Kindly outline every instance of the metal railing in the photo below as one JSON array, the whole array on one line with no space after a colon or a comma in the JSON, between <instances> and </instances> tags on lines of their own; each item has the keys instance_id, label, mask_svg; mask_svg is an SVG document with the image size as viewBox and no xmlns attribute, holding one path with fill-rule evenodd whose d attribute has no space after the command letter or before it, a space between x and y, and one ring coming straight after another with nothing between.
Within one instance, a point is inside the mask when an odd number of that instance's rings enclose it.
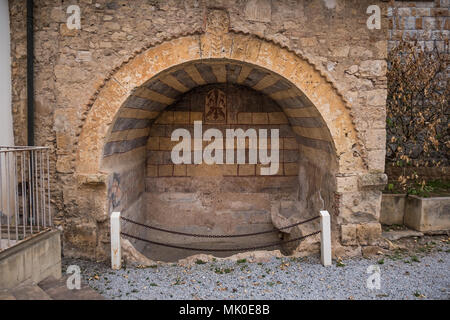
<instances>
[{"instance_id":1,"label":"metal railing","mask_svg":"<svg viewBox=\"0 0 450 320\"><path fill-rule=\"evenodd\" d=\"M20 147L0 146L0 251L12 246L18 242L34 234L39 233L53 226L52 220L50 200L50 172L49 147Z\"/></svg>"}]
</instances>

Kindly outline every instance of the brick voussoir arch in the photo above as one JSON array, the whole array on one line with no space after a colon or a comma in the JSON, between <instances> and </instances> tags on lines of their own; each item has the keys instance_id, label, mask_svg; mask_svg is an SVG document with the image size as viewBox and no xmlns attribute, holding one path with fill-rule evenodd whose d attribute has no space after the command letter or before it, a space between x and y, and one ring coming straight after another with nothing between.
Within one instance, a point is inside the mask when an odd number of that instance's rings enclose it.
<instances>
[{"instance_id":1,"label":"brick voussoir arch","mask_svg":"<svg viewBox=\"0 0 450 320\"><path fill-rule=\"evenodd\" d=\"M251 35L250 33L232 29L230 31L238 34L242 34L255 37L260 39L264 41L270 42L277 46L281 47L283 49L296 55L310 64L314 69L317 72L331 85L335 92L344 103L345 107L349 110L349 114L351 119L352 125L356 132L357 139L356 144L357 150L361 156L362 164L365 170L367 167L367 158L366 151L362 143L362 137L360 132L356 127L352 110L351 105L345 97L340 91L336 85L330 78L326 71L318 66L312 62L310 58L298 50L293 50L287 46L283 44L272 39L268 39L257 35Z\"/></svg>"},{"instance_id":2,"label":"brick voussoir arch","mask_svg":"<svg viewBox=\"0 0 450 320\"><path fill-rule=\"evenodd\" d=\"M93 103L86 117L78 143L78 151L76 161L76 173L81 175L101 173L102 152L113 123L121 107L134 90L165 70L190 61L213 59L226 59L232 61L245 62L269 70L292 83L310 100L317 109L329 130L339 163L339 172L348 172L357 170L363 166L362 158L353 156L354 151L360 144L347 103L329 79L310 62L296 53L272 41L247 34L233 31L224 33L219 36L208 30L203 34L195 33L168 40L160 43L142 51L117 68L92 99Z\"/></svg>"}]
</instances>

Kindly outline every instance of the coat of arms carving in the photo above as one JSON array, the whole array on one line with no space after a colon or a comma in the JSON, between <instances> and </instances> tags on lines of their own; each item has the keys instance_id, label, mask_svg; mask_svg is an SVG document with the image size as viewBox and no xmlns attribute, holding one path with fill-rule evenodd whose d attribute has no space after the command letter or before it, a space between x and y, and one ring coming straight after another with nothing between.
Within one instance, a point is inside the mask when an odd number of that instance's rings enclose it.
<instances>
[{"instance_id":1,"label":"coat of arms carving","mask_svg":"<svg viewBox=\"0 0 450 320\"><path fill-rule=\"evenodd\" d=\"M226 94L222 91L218 89L212 89L207 93L205 103L205 123L226 123Z\"/></svg>"}]
</instances>

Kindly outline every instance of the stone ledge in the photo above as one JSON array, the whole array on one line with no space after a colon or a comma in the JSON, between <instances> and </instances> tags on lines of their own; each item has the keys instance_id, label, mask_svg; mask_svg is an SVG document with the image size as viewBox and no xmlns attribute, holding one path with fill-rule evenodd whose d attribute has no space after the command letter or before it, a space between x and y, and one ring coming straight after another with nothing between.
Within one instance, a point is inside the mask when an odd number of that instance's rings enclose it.
<instances>
[{"instance_id":1,"label":"stone ledge","mask_svg":"<svg viewBox=\"0 0 450 320\"><path fill-rule=\"evenodd\" d=\"M384 188L388 181L388 176L384 173L370 173L366 174L360 175L358 183L359 183L359 187L362 189L373 189L380 190Z\"/></svg>"},{"instance_id":2,"label":"stone ledge","mask_svg":"<svg viewBox=\"0 0 450 320\"><path fill-rule=\"evenodd\" d=\"M108 175L106 174L77 174L76 177L77 183L80 185L88 185L95 186L102 185L106 185L106 183Z\"/></svg>"},{"instance_id":3,"label":"stone ledge","mask_svg":"<svg viewBox=\"0 0 450 320\"><path fill-rule=\"evenodd\" d=\"M401 230L397 231L392 231L382 232L382 237L391 241L393 241L398 240L402 238L413 237L422 237L424 234L421 232L416 231L412 230Z\"/></svg>"}]
</instances>

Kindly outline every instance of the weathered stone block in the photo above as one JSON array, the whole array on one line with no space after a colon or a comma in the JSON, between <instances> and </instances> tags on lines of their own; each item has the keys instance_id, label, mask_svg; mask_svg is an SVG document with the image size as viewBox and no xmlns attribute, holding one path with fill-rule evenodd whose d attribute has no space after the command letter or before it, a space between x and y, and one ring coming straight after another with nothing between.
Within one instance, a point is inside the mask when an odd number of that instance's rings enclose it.
<instances>
[{"instance_id":1,"label":"weathered stone block","mask_svg":"<svg viewBox=\"0 0 450 320\"><path fill-rule=\"evenodd\" d=\"M203 112L190 112L190 123L192 124L196 121L202 121L203 119Z\"/></svg>"},{"instance_id":2,"label":"weathered stone block","mask_svg":"<svg viewBox=\"0 0 450 320\"><path fill-rule=\"evenodd\" d=\"M108 175L104 174L77 174L76 177L77 181L79 185L92 185L90 186L102 185L106 184L107 178L108 180Z\"/></svg>"},{"instance_id":3,"label":"weathered stone block","mask_svg":"<svg viewBox=\"0 0 450 320\"><path fill-rule=\"evenodd\" d=\"M267 124L269 123L268 114L266 113L252 113L252 123L255 124Z\"/></svg>"},{"instance_id":4,"label":"weathered stone block","mask_svg":"<svg viewBox=\"0 0 450 320\"><path fill-rule=\"evenodd\" d=\"M59 230L53 230L48 232L39 234L26 240L20 242L14 246L0 252L0 289L10 289L23 284L30 284L39 282L47 277L52 276L58 279L61 277L61 244L60 242L61 234Z\"/></svg>"},{"instance_id":5,"label":"weathered stone block","mask_svg":"<svg viewBox=\"0 0 450 320\"><path fill-rule=\"evenodd\" d=\"M76 220L75 219L64 225L64 231L63 238L64 242L63 251L65 256L70 257L95 257L95 250L97 242L97 229L95 223L91 222L87 222Z\"/></svg>"},{"instance_id":6,"label":"weathered stone block","mask_svg":"<svg viewBox=\"0 0 450 320\"><path fill-rule=\"evenodd\" d=\"M159 165L158 168L158 176L165 177L174 175L173 174L173 169L174 165Z\"/></svg>"},{"instance_id":7,"label":"weathered stone block","mask_svg":"<svg viewBox=\"0 0 450 320\"><path fill-rule=\"evenodd\" d=\"M298 143L295 138L284 138L283 141L283 149L288 150L298 150L299 146L298 147ZM280 143L281 145L281 140Z\"/></svg>"},{"instance_id":8,"label":"weathered stone block","mask_svg":"<svg viewBox=\"0 0 450 320\"><path fill-rule=\"evenodd\" d=\"M155 123L160 124L170 124L174 123L174 112L172 111L165 111L161 113L161 114L158 118Z\"/></svg>"},{"instance_id":9,"label":"weathered stone block","mask_svg":"<svg viewBox=\"0 0 450 320\"><path fill-rule=\"evenodd\" d=\"M361 76L374 77L378 77L383 76L386 74L387 70L387 64L385 60L368 60L361 62L361 63L359 67L359 72Z\"/></svg>"},{"instance_id":10,"label":"weathered stone block","mask_svg":"<svg viewBox=\"0 0 450 320\"><path fill-rule=\"evenodd\" d=\"M154 151L159 150L159 137L150 137L148 140L147 145L147 149L150 150Z\"/></svg>"},{"instance_id":11,"label":"weathered stone block","mask_svg":"<svg viewBox=\"0 0 450 320\"><path fill-rule=\"evenodd\" d=\"M299 167L298 163L285 163L284 166L284 175L291 176L291 175L294 176L298 175L299 171Z\"/></svg>"},{"instance_id":12,"label":"weathered stone block","mask_svg":"<svg viewBox=\"0 0 450 320\"><path fill-rule=\"evenodd\" d=\"M363 257L368 258L372 257L381 253L382 253L382 249L380 247L376 246L363 246L362 249L362 253Z\"/></svg>"},{"instance_id":13,"label":"weathered stone block","mask_svg":"<svg viewBox=\"0 0 450 320\"><path fill-rule=\"evenodd\" d=\"M186 176L187 174L187 170L186 165L179 164L181 165L174 165L174 169L173 176Z\"/></svg>"},{"instance_id":14,"label":"weathered stone block","mask_svg":"<svg viewBox=\"0 0 450 320\"><path fill-rule=\"evenodd\" d=\"M142 193L144 170L146 166L150 189L164 193L168 190L203 190L202 198L188 208L192 227L208 230L220 219L226 232L238 231L238 226L267 229L267 225L261 225L266 207L256 205L265 197L295 198L299 193L299 181L297 177L298 145L302 143L302 158L310 159L311 163L301 174L302 203L330 203L336 191L335 173L365 172L365 165L353 145L364 144L357 135L364 123L377 123L376 128L382 131L384 122L378 111L376 119L364 109L368 103L383 111L385 86L382 46L378 43L385 41L383 33L369 32L361 19L343 8L343 1L325 1L326 8L319 2L308 5L302 2L258 0L230 2L219 0L210 2L208 7L220 7L224 10L209 10L204 2L161 4L158 11L148 1L136 0L136 6L121 6L113 2L92 4L90 0L79 2L83 14L82 31L67 30L65 23L55 23L66 15L52 7L36 18L37 84L37 108L44 110L40 115L51 114L53 106L72 108L64 112L55 111L56 117L36 128L38 140L52 144L56 140L57 153L61 154L56 165L58 176L56 189L65 190L64 196L55 199L57 207L62 208L68 227L65 232L83 235L81 240L72 241L66 237L69 250L80 250L89 257L104 255L107 238L107 223L85 222L92 238L72 226L75 216L103 211L102 219L108 215L107 208L119 208L140 213L137 197ZM227 111L222 129L238 123L245 127L255 124L280 129L282 145L291 152L280 152L286 162L275 177L255 177L255 167L221 166L171 166L169 139L173 128L204 119L199 109L205 104L205 97L182 102L182 95L208 83L214 84L227 82L258 90L259 98L244 106L248 95L226 94ZM11 10L13 66L14 116L19 120L15 127L22 128L26 94L23 67L25 55L23 12ZM376 218L378 199L375 193L344 197L343 222L355 224ZM232 211L239 223L230 223L227 215L233 194L219 198L223 205L214 219L207 215L200 217L192 215L206 209L224 189L243 194L257 190L265 194L256 200L251 196L239 201L252 203L254 207ZM71 174L73 169L78 173L117 172L118 176L108 187L108 194L95 195L103 183L93 178L79 186ZM358 194L357 183L354 178L338 178L337 192ZM385 170L377 151L365 158L370 170ZM296 121L301 138L296 142L284 112ZM348 30L360 34L357 47L348 43ZM176 102L180 102L175 112L166 112L154 123L153 118ZM174 217L161 210L163 214L184 226L184 216ZM225 58L206 67L209 57ZM367 90L380 89L366 102ZM131 165L139 161L143 163L140 170L130 169ZM356 7L368 7L370 0L361 0ZM327 24L330 14L335 16L335 24ZM146 141L147 128L155 138ZM21 9L22 2L11 0L15 7ZM278 103L287 105L283 110L273 107ZM110 134L113 127L124 132ZM138 151L147 143L147 153ZM339 95L353 98L346 102ZM56 64L51 63L53 57L59 57ZM132 172L123 177L121 170ZM209 101L214 108L217 101ZM103 23L85 23L92 20Z\"/></svg>"},{"instance_id":15,"label":"weathered stone block","mask_svg":"<svg viewBox=\"0 0 450 320\"><path fill-rule=\"evenodd\" d=\"M340 198L340 214L338 218L339 222L346 223L364 223L378 221L379 219L379 213L381 206L381 192L373 190L366 190L368 191L350 192L343 193Z\"/></svg>"},{"instance_id":16,"label":"weathered stone block","mask_svg":"<svg viewBox=\"0 0 450 320\"><path fill-rule=\"evenodd\" d=\"M301 38L300 41L302 47L312 47L317 45L317 38L313 37L310 37L306 38Z\"/></svg>"},{"instance_id":17,"label":"weathered stone block","mask_svg":"<svg viewBox=\"0 0 450 320\"><path fill-rule=\"evenodd\" d=\"M359 246L344 246L337 244L334 246L332 246L332 256L334 259L343 258L350 258L358 256L361 256L361 247Z\"/></svg>"},{"instance_id":18,"label":"weathered stone block","mask_svg":"<svg viewBox=\"0 0 450 320\"><path fill-rule=\"evenodd\" d=\"M244 165L239 165L238 172L239 172L239 176L252 176L256 174L256 165L246 164L242 164Z\"/></svg>"},{"instance_id":19,"label":"weathered stone block","mask_svg":"<svg viewBox=\"0 0 450 320\"><path fill-rule=\"evenodd\" d=\"M58 173L72 173L74 169L73 166L73 160L71 156L69 155L60 155L57 160L56 165L56 169Z\"/></svg>"},{"instance_id":20,"label":"weathered stone block","mask_svg":"<svg viewBox=\"0 0 450 320\"><path fill-rule=\"evenodd\" d=\"M368 156L368 162L369 170L372 172L384 172L385 164L385 159L386 151L385 149L382 149L378 150L372 150L367 152Z\"/></svg>"},{"instance_id":21,"label":"weathered stone block","mask_svg":"<svg viewBox=\"0 0 450 320\"><path fill-rule=\"evenodd\" d=\"M285 113L281 112L272 112L268 113L269 120L269 124L286 124L288 123L288 119L286 117Z\"/></svg>"},{"instance_id":22,"label":"weathered stone block","mask_svg":"<svg viewBox=\"0 0 450 320\"><path fill-rule=\"evenodd\" d=\"M373 149L381 149L385 146L386 140L386 130L384 129L372 129L365 132L366 142L366 148L370 150Z\"/></svg>"},{"instance_id":23,"label":"weathered stone block","mask_svg":"<svg viewBox=\"0 0 450 320\"><path fill-rule=\"evenodd\" d=\"M74 29L68 29L67 24L63 23L61 24L60 25L60 32L61 36L66 37L74 37L78 34L80 30Z\"/></svg>"},{"instance_id":24,"label":"weathered stone block","mask_svg":"<svg viewBox=\"0 0 450 320\"><path fill-rule=\"evenodd\" d=\"M271 20L271 1L269 0L249 0L246 5L244 11L245 17L247 20L261 22L270 22Z\"/></svg>"}]
</instances>

